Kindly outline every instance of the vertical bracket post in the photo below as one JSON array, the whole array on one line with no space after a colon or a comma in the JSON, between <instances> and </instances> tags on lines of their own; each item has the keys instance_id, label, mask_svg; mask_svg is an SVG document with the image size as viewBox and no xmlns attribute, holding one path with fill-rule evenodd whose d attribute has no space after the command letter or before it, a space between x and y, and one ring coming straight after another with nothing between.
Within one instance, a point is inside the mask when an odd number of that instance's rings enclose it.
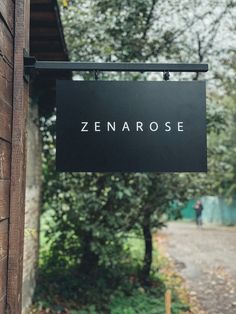
<instances>
[{"instance_id":1,"label":"vertical bracket post","mask_svg":"<svg viewBox=\"0 0 236 314\"><path fill-rule=\"evenodd\" d=\"M163 74L163 78L166 82L167 81L170 79L170 72L168 71L164 71Z\"/></svg>"}]
</instances>

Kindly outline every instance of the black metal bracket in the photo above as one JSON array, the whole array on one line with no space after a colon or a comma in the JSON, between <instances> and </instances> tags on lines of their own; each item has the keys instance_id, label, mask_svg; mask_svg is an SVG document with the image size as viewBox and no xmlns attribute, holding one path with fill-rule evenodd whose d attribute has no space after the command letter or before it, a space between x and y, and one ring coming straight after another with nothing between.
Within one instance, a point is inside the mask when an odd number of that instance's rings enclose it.
<instances>
[{"instance_id":1,"label":"black metal bracket","mask_svg":"<svg viewBox=\"0 0 236 314\"><path fill-rule=\"evenodd\" d=\"M98 80L99 78L99 71L98 70L94 70L94 76L95 80Z\"/></svg>"},{"instance_id":2,"label":"black metal bracket","mask_svg":"<svg viewBox=\"0 0 236 314\"><path fill-rule=\"evenodd\" d=\"M37 71L94 71L94 73L104 72L108 71L109 72L113 71L116 72L163 72L164 76L164 79L169 80L169 72L208 72L208 64L176 64L154 63L105 63L83 62L55 61L38 61L35 57L29 56L24 56L24 63L25 73L28 75L32 74L32 72Z\"/></svg>"},{"instance_id":3,"label":"black metal bracket","mask_svg":"<svg viewBox=\"0 0 236 314\"><path fill-rule=\"evenodd\" d=\"M31 73L28 73L25 69L26 63L29 62L30 59L34 57L30 57L29 54L29 52L25 49L23 50L24 60L24 80L25 78L26 82L29 82L30 79L29 74Z\"/></svg>"},{"instance_id":4,"label":"black metal bracket","mask_svg":"<svg viewBox=\"0 0 236 314\"><path fill-rule=\"evenodd\" d=\"M163 74L163 79L166 81L168 81L170 77L170 75L169 71L164 71Z\"/></svg>"}]
</instances>

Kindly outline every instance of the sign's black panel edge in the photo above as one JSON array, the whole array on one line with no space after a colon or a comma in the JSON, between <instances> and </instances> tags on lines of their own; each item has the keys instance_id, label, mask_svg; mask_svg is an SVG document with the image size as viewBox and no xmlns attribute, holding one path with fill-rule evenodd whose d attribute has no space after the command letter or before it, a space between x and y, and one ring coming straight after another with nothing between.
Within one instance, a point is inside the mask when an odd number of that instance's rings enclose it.
<instances>
[{"instance_id":1,"label":"sign's black panel edge","mask_svg":"<svg viewBox=\"0 0 236 314\"><path fill-rule=\"evenodd\" d=\"M135 81L57 81L57 148L56 165L57 171L66 172L186 172L207 172L206 118L205 114L206 108L205 81L157 82ZM143 152L143 158L137 163L134 144L138 146L138 151L142 153L139 141L143 141L143 146L150 154L150 149L146 144L146 139L152 143L154 134L147 134L138 138L139 134L122 134L120 130L114 135L102 133L98 134L92 133L88 135L86 140L79 132L79 116L87 117L87 120L94 121L98 120L102 123L104 119L117 117L117 121L126 120L126 116L132 119L140 119L145 116L153 117L156 112L163 120L165 116L174 121L174 116L181 117L179 111L186 110L184 116L187 120L192 117L194 126L190 127L189 136L186 136L186 146L176 130L172 134L179 143L176 147L176 151L169 148L176 145L168 136L166 141L163 134L159 135L166 152L182 154L181 149L193 159L193 163L189 162L188 158L184 161L174 159L167 155L155 163L155 158L151 158ZM80 152L88 145L95 146L100 143L103 148L91 149L92 155L89 162L82 164L77 157L82 158L90 156ZM127 145L124 152L132 146L132 154L127 156L128 164L122 156L116 156L122 149L122 143ZM101 152L106 157L108 162L98 161L95 152ZM120 150L114 151L111 140L112 135ZM161 152L154 139L154 153ZM109 151L111 158L116 158L112 164L108 153L104 152L104 146ZM201 156L200 164L193 155ZM73 151L79 148L78 154L73 156ZM175 102L174 106L164 102L166 101ZM187 101L189 97L193 101L188 106ZM195 152L189 153L188 149L195 149ZM70 135L63 139L68 130ZM193 121L198 118L202 125L198 126L199 121ZM195 145L191 139L194 134ZM61 147L62 139L66 145ZM152 112L148 112L149 104ZM171 161L166 164L165 159ZM141 105L145 100L145 106ZM194 129L200 135L195 134ZM101 108L97 108L101 103ZM87 113L82 113L83 109ZM64 154L64 159L60 157ZM159 163L164 161L164 165Z\"/></svg>"}]
</instances>

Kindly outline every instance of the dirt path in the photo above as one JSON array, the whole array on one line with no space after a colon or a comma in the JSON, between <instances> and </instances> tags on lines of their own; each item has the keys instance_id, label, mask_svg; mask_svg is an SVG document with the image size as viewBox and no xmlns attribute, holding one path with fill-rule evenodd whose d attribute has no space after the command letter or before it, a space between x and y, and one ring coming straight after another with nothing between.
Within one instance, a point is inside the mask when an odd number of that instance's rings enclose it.
<instances>
[{"instance_id":1,"label":"dirt path","mask_svg":"<svg viewBox=\"0 0 236 314\"><path fill-rule=\"evenodd\" d=\"M191 295L195 296L204 312L208 314L236 314L236 228L224 227L209 227L205 226L202 230L198 230L193 223L175 222L169 223L168 228L161 231L158 236L158 241L166 253L174 263L177 271L185 280Z\"/></svg>"}]
</instances>

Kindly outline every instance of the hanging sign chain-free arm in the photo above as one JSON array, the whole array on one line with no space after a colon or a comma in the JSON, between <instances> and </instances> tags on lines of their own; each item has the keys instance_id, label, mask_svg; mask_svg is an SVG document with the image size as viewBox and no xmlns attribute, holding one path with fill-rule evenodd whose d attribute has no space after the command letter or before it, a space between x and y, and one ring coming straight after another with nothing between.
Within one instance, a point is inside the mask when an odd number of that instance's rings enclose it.
<instances>
[{"instance_id":1,"label":"hanging sign chain-free arm","mask_svg":"<svg viewBox=\"0 0 236 314\"><path fill-rule=\"evenodd\" d=\"M35 57L28 56L24 57L24 62L25 74L30 74L35 71L100 71L129 72L162 72L166 73L171 72L208 72L208 64L187 64L183 63L179 64L159 63L105 63L83 62L57 61L38 61Z\"/></svg>"}]
</instances>

